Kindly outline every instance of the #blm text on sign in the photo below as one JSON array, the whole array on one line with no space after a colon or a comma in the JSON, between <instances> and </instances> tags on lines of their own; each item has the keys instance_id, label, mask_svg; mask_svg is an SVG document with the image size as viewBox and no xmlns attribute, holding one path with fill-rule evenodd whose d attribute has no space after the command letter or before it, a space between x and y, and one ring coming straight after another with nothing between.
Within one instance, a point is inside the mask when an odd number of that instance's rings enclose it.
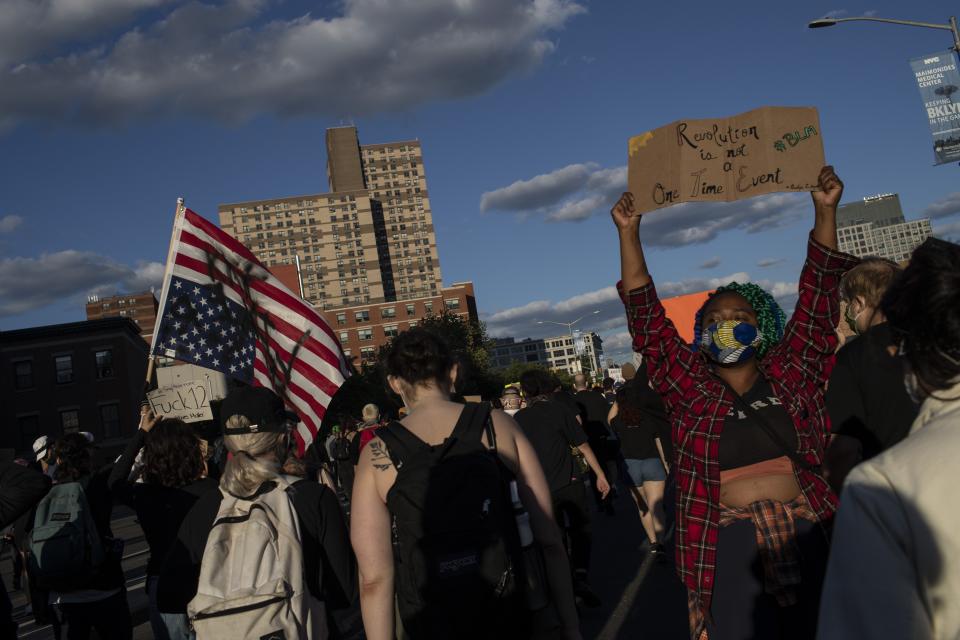
<instances>
[{"instance_id":1,"label":"#blm text on sign","mask_svg":"<svg viewBox=\"0 0 960 640\"><path fill-rule=\"evenodd\" d=\"M708 201L732 201L774 192L815 190L819 172L825 163L818 112L813 107L764 107L728 118L716 119L681 120L631 138L629 142L628 190L633 194L636 212L643 213L683 202Z\"/></svg>"},{"instance_id":2,"label":"#blm text on sign","mask_svg":"<svg viewBox=\"0 0 960 640\"><path fill-rule=\"evenodd\" d=\"M178 418L188 423L214 419L210 403L210 394L205 383L197 381L179 384L155 390L148 393L147 398L155 415L167 418Z\"/></svg>"}]
</instances>

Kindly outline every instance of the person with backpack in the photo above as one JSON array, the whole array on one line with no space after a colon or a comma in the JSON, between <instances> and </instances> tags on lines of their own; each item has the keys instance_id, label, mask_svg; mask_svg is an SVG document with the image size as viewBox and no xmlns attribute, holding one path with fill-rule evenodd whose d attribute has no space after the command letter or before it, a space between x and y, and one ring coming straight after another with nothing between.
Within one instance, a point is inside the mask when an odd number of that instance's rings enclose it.
<instances>
[{"instance_id":1,"label":"person with backpack","mask_svg":"<svg viewBox=\"0 0 960 640\"><path fill-rule=\"evenodd\" d=\"M282 475L280 467L292 447L292 424L285 414L284 403L274 392L262 387L244 387L233 391L221 402L220 417L225 445L230 454L220 480L220 490L201 495L184 520L160 577L158 601L161 611L186 611L198 639L215 638L339 638L332 611L349 607L356 598L356 568L339 502L333 491L312 479L300 479Z\"/></svg>"},{"instance_id":2,"label":"person with backpack","mask_svg":"<svg viewBox=\"0 0 960 640\"><path fill-rule=\"evenodd\" d=\"M146 569L151 629L156 640L186 640L192 636L185 614L160 612L157 600L157 585L165 558L176 537L180 525L199 497L217 488L217 483L206 476L206 469L199 438L192 427L178 419L163 419L153 414L148 405L142 405L140 427L114 466L108 480L114 501L134 509L150 550ZM143 469L139 477L130 478L134 462L142 449L143 453Z\"/></svg>"},{"instance_id":3,"label":"person with backpack","mask_svg":"<svg viewBox=\"0 0 960 640\"><path fill-rule=\"evenodd\" d=\"M382 356L389 386L400 396L409 414L381 429L361 454L353 495L351 537L360 570L360 600L366 636L369 640L456 638L470 639L546 637L537 634L548 631L550 637L581 638L569 570L559 530L553 520L550 491L534 450L512 418L483 404L457 404L449 398L459 369L443 339L423 328L413 328L396 337ZM532 561L538 543L542 554L541 573ZM554 612L552 625L548 624L547 610ZM395 605L402 629L397 629Z\"/></svg>"},{"instance_id":4,"label":"person with backpack","mask_svg":"<svg viewBox=\"0 0 960 640\"><path fill-rule=\"evenodd\" d=\"M63 622L67 627L67 640L86 640L94 629L102 640L129 640L132 636L132 626L121 562L123 545L121 541L113 539L110 523L112 512L112 499L107 481L110 467L92 471L89 439L79 433L65 435L54 444L53 459L56 466L50 491L24 521L24 546L27 551L28 577L39 593L49 592L48 602L58 608Z\"/></svg>"},{"instance_id":5,"label":"person with backpack","mask_svg":"<svg viewBox=\"0 0 960 640\"><path fill-rule=\"evenodd\" d=\"M50 489L50 479L39 472L15 462L0 463L0 530L7 527L23 514L27 512L43 498ZM17 626L12 617L12 606L6 589L0 580L0 637L16 637ZM13 547L10 552L16 560L21 555L17 547ZM16 567L13 578L16 586L18 577Z\"/></svg>"}]
</instances>

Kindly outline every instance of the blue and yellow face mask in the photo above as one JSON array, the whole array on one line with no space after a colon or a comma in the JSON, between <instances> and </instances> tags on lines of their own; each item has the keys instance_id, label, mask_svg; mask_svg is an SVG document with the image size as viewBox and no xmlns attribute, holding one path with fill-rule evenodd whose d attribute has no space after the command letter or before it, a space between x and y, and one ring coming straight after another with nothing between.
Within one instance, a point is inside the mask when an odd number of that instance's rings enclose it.
<instances>
[{"instance_id":1,"label":"blue and yellow face mask","mask_svg":"<svg viewBox=\"0 0 960 640\"><path fill-rule=\"evenodd\" d=\"M721 364L734 364L748 360L756 355L756 350L762 340L762 335L756 327L746 322L738 320L725 320L710 325L704 329L700 342L700 348L713 360Z\"/></svg>"}]
</instances>

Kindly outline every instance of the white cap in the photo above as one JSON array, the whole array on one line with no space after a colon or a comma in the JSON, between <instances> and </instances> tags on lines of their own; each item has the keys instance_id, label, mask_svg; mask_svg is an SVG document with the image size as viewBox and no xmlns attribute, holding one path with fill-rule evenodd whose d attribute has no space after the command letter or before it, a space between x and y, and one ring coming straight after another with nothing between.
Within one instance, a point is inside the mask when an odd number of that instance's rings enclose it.
<instances>
[{"instance_id":1,"label":"white cap","mask_svg":"<svg viewBox=\"0 0 960 640\"><path fill-rule=\"evenodd\" d=\"M32 450L36 455L36 461L39 462L43 460L47 455L50 443L48 436L44 435L35 440L32 446Z\"/></svg>"}]
</instances>

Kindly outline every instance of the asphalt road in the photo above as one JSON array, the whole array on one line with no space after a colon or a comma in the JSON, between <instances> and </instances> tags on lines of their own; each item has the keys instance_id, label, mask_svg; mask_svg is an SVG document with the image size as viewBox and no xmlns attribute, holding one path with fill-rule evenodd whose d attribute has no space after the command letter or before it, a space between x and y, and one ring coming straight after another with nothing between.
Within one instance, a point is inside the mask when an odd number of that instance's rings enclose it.
<instances>
[{"instance_id":1,"label":"asphalt road","mask_svg":"<svg viewBox=\"0 0 960 640\"><path fill-rule=\"evenodd\" d=\"M593 515L594 537L590 581L603 602L599 608L581 610L581 628L585 639L614 640L643 637L661 640L687 640L686 606L684 590L675 576L672 564L649 556L639 549L644 537L634 504L623 490L621 497L615 501L616 511L614 517L595 511ZM132 512L125 508L116 508L113 523L114 534L126 541L123 566L127 580L128 599L135 624L134 639L147 639L153 637L147 619L147 597L145 593L145 568L148 552L146 542ZM19 637L31 640L45 640L54 638L51 627L37 627L27 609L27 597L21 590L10 590L15 618L20 624ZM0 571L5 585L11 586L12 566L8 549L0 555Z\"/></svg>"}]
</instances>

